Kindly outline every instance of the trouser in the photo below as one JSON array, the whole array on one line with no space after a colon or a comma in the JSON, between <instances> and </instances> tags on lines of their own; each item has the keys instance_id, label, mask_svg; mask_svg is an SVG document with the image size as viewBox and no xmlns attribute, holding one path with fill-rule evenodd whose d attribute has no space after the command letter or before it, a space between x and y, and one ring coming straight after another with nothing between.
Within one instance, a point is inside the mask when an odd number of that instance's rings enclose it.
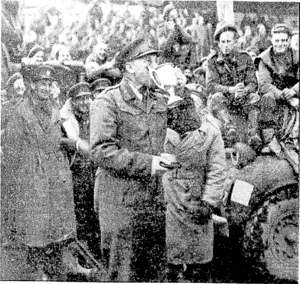
<instances>
[{"instance_id":1,"label":"trouser","mask_svg":"<svg viewBox=\"0 0 300 284\"><path fill-rule=\"evenodd\" d=\"M93 206L94 202L94 194L93 190L94 186L94 174L96 170L90 163L85 164L78 161L76 162L71 167L73 183L74 199L76 222L76 230L77 238L81 241L86 242L89 249L96 257L100 257L99 247L100 239L100 230L98 218L95 211Z\"/></svg>"},{"instance_id":2,"label":"trouser","mask_svg":"<svg viewBox=\"0 0 300 284\"><path fill-rule=\"evenodd\" d=\"M137 282L165 282L166 260L165 227L165 213L161 212L160 214L148 212L142 213L132 217L131 225L124 228L116 229L112 231L101 228L101 241L102 255L107 272L107 277L106 281Z\"/></svg>"},{"instance_id":3,"label":"trouser","mask_svg":"<svg viewBox=\"0 0 300 284\"><path fill-rule=\"evenodd\" d=\"M275 127L276 125L275 117L274 113L277 107L277 104L276 99L273 93L270 92L265 94L261 97L260 105L261 103L261 110L260 119L263 126L263 128L271 127Z\"/></svg>"},{"instance_id":4,"label":"trouser","mask_svg":"<svg viewBox=\"0 0 300 284\"><path fill-rule=\"evenodd\" d=\"M220 120L224 129L235 128L233 120L231 114L233 112L239 115L243 113L247 114L248 119L250 126L250 130L254 133L258 130L258 123L259 107L258 103L260 99L259 95L255 93L250 93L246 99L242 101L235 100L231 97L227 98L222 93L218 92L210 96L208 102L208 107L211 112L216 118Z\"/></svg>"}]
</instances>

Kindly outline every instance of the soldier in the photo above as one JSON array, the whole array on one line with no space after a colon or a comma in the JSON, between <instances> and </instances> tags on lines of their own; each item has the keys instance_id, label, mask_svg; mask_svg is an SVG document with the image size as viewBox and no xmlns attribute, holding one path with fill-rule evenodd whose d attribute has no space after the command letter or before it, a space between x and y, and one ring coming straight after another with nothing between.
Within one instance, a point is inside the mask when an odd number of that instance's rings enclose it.
<instances>
[{"instance_id":1,"label":"soldier","mask_svg":"<svg viewBox=\"0 0 300 284\"><path fill-rule=\"evenodd\" d=\"M43 63L41 62L45 61L45 52L43 47L39 46L34 46L29 52L27 57L31 59L30 62L33 63Z\"/></svg>"},{"instance_id":2,"label":"soldier","mask_svg":"<svg viewBox=\"0 0 300 284\"><path fill-rule=\"evenodd\" d=\"M172 63L182 69L187 68L192 68L193 62L193 51L194 45L191 37L184 29L179 23L178 13L173 4L168 4L164 9L163 14L163 18L164 22L158 27L158 40L159 46L162 51L160 59L161 63Z\"/></svg>"},{"instance_id":3,"label":"soldier","mask_svg":"<svg viewBox=\"0 0 300 284\"><path fill-rule=\"evenodd\" d=\"M67 271L77 273L87 274L91 271L80 266L67 247L68 243L74 238L75 218L71 174L68 163L60 149L62 133L61 132L59 111L52 102L50 92L51 84L54 79L52 67L45 65L37 68L32 76L30 96L19 103L8 122L4 139L6 141L4 149L5 162L3 171L6 186L1 191L1 213L3 217L1 226L5 243L1 254L3 263L1 264L2 280L43 280L48 279L65 280ZM25 263L19 262L19 257L11 256L16 253L23 256Z\"/></svg>"},{"instance_id":4,"label":"soldier","mask_svg":"<svg viewBox=\"0 0 300 284\"><path fill-rule=\"evenodd\" d=\"M130 43L121 51L116 59L117 67L124 72L123 79L120 84L107 89L98 95L91 106L91 132L90 136L91 156L98 169L96 174L95 189L95 203L96 209L99 214L101 234L101 249L108 272L106 281L136 282L148 282L152 281L163 282L165 278L165 263L166 259L165 240L165 208L160 173L165 172L166 168L160 166L160 161L170 165L169 161L161 156L166 133L166 100L159 94L148 89L152 86L148 69L156 66L158 50L150 46L149 42L143 38L139 38Z\"/></svg>"},{"instance_id":5,"label":"soldier","mask_svg":"<svg viewBox=\"0 0 300 284\"><path fill-rule=\"evenodd\" d=\"M250 128L248 131L248 144L252 146L257 147L261 142L260 138L257 133L258 129L258 121L259 109L257 104L260 98L256 92L258 85L255 73L255 67L250 56L245 52L239 52L236 48L236 42L238 33L236 27L232 25L226 24L217 29L214 36L216 41L218 41L219 51L211 55L208 60L206 79L206 85L210 96L208 102L209 109L224 123L225 129L225 136L229 145L237 140L237 131L231 115L234 112L239 115L248 113L248 117Z\"/></svg>"},{"instance_id":6,"label":"soldier","mask_svg":"<svg viewBox=\"0 0 300 284\"><path fill-rule=\"evenodd\" d=\"M6 126L6 124L10 116L14 114L15 109L18 105L24 98L24 93L26 89L25 86L22 74L18 72L14 74L9 78L4 91L1 94L1 133L3 134L5 130Z\"/></svg>"},{"instance_id":7,"label":"soldier","mask_svg":"<svg viewBox=\"0 0 300 284\"><path fill-rule=\"evenodd\" d=\"M290 47L291 31L285 24L278 24L273 27L271 32L272 36L272 46L259 55L256 62L258 65L259 90L262 95L261 102L261 115L262 131L265 144L267 144L271 141L276 129L280 128L279 122L276 118L276 112L279 111L278 106L283 106L288 104L292 104L296 108L300 107L296 104L293 104L295 97L299 96L299 56L298 52Z\"/></svg>"},{"instance_id":8,"label":"soldier","mask_svg":"<svg viewBox=\"0 0 300 284\"><path fill-rule=\"evenodd\" d=\"M116 69L114 65L115 60L108 61L108 45L102 42L100 42L93 48L93 52L87 57L85 64L86 72L89 82L92 82L97 79L102 78L107 78L113 82L114 82L120 78L121 76L120 70Z\"/></svg>"},{"instance_id":9,"label":"soldier","mask_svg":"<svg viewBox=\"0 0 300 284\"><path fill-rule=\"evenodd\" d=\"M90 86L88 83L82 82L71 87L68 93L68 99L60 111L61 116L63 123L63 128L65 135L70 141L67 148L70 164L70 168L72 173L74 197L77 232L77 238L87 244L88 248L95 253L99 246L97 242L100 235L99 226L93 207L93 181L94 183L96 169L91 162L89 154L89 109L91 98Z\"/></svg>"},{"instance_id":10,"label":"soldier","mask_svg":"<svg viewBox=\"0 0 300 284\"><path fill-rule=\"evenodd\" d=\"M18 101L23 98L24 93L26 89L23 77L21 73L18 72L14 74L8 79L5 89L6 91L6 97L4 98L0 98L3 99L4 101L8 101L12 100L16 103Z\"/></svg>"}]
</instances>

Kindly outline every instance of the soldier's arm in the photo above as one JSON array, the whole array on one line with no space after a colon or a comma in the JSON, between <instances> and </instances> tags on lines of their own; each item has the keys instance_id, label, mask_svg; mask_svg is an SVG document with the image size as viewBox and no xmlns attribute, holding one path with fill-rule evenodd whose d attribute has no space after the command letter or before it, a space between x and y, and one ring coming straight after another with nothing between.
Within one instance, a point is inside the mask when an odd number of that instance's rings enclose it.
<instances>
[{"instance_id":1,"label":"soldier's arm","mask_svg":"<svg viewBox=\"0 0 300 284\"><path fill-rule=\"evenodd\" d=\"M298 96L300 95L299 92L299 82L295 84L291 89L295 92L296 96L300 97Z\"/></svg>"},{"instance_id":2,"label":"soldier's arm","mask_svg":"<svg viewBox=\"0 0 300 284\"><path fill-rule=\"evenodd\" d=\"M96 99L91 106L90 113L90 140L91 158L95 165L120 175L125 175L129 177L150 177L151 175L152 156L148 154L139 152L129 151L128 149L120 147L120 139L117 134L118 124L117 117L118 115L117 110L117 106L112 97L106 93Z\"/></svg>"},{"instance_id":3,"label":"soldier's arm","mask_svg":"<svg viewBox=\"0 0 300 284\"><path fill-rule=\"evenodd\" d=\"M226 176L226 165L225 154L224 143L222 139L220 131L214 128L214 126L209 126L214 129L213 134L215 136L213 140L210 148L208 151L208 153L206 181L202 200L208 203L213 206L217 206L221 200L223 194L224 188L224 184Z\"/></svg>"},{"instance_id":4,"label":"soldier's arm","mask_svg":"<svg viewBox=\"0 0 300 284\"><path fill-rule=\"evenodd\" d=\"M218 71L214 63L210 59L208 62L206 74L206 84L208 92L208 93L213 94L217 92L220 92L224 94L225 95L229 95L230 93L230 86L223 85L219 83L220 78L218 72Z\"/></svg>"},{"instance_id":5,"label":"soldier's arm","mask_svg":"<svg viewBox=\"0 0 300 284\"><path fill-rule=\"evenodd\" d=\"M265 65L261 59L258 66L258 75L259 89L262 94L265 94L270 92L273 93L276 99L279 99L281 96L282 91L272 84L273 82L270 72Z\"/></svg>"},{"instance_id":6,"label":"soldier's arm","mask_svg":"<svg viewBox=\"0 0 300 284\"><path fill-rule=\"evenodd\" d=\"M109 62L103 63L105 64L100 65L97 63L93 61L86 63L85 66L86 74L89 79L94 79L99 77L112 67L109 63L108 65Z\"/></svg>"}]
</instances>

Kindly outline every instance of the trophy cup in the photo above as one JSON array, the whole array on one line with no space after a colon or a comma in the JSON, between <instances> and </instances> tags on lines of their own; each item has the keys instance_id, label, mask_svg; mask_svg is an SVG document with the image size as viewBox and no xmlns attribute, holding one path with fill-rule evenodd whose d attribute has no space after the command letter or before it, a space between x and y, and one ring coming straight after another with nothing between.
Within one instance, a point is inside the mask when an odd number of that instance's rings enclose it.
<instances>
[{"instance_id":1,"label":"trophy cup","mask_svg":"<svg viewBox=\"0 0 300 284\"><path fill-rule=\"evenodd\" d=\"M175 71L174 65L171 63L165 63L158 66L154 69L149 69L150 76L152 80L158 88L167 92L169 97L168 102L168 107L171 108L176 107L183 100L180 97L175 95L175 88L178 84L178 82Z\"/></svg>"}]
</instances>

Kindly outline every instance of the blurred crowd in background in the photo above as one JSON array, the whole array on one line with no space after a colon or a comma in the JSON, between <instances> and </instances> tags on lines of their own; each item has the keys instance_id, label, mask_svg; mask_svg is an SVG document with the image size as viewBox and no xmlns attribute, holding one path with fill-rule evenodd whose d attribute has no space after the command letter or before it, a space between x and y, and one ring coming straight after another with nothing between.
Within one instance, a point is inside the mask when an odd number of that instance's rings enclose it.
<instances>
[{"instance_id":1,"label":"blurred crowd in background","mask_svg":"<svg viewBox=\"0 0 300 284\"><path fill-rule=\"evenodd\" d=\"M164 8L169 1L160 6L152 6L139 3L139 13L133 13L134 9L127 3L121 6L123 13L119 13L120 5L99 1L94 1L85 6L85 11L80 14L74 11L67 15L55 7L44 7L38 8L33 19L29 23L25 20L28 9L19 9L19 3L8 1L9 5L2 1L2 14L24 35L18 39L12 37L3 40L6 34L2 32L2 42L6 43L12 62L17 62L22 57L26 57L34 46L38 45L44 48L44 60L54 60L59 46L63 45L67 47L73 60L85 61L95 45L100 41L108 44L107 57L112 58L129 42L142 33L148 33L158 40L161 36L160 27L164 21ZM188 48L192 49L193 56L185 63L186 67L193 69L199 66L202 58L207 56L214 46L213 34L218 24L216 12L207 10L201 11L190 10L186 8L178 8L178 21L181 26L192 38L192 43ZM270 45L269 38L271 28L274 24L286 20L277 15L255 14L244 14L238 26L239 30L239 48L257 55ZM296 34L298 30L297 22L293 21L291 25ZM295 44L299 43L295 38Z\"/></svg>"}]
</instances>

